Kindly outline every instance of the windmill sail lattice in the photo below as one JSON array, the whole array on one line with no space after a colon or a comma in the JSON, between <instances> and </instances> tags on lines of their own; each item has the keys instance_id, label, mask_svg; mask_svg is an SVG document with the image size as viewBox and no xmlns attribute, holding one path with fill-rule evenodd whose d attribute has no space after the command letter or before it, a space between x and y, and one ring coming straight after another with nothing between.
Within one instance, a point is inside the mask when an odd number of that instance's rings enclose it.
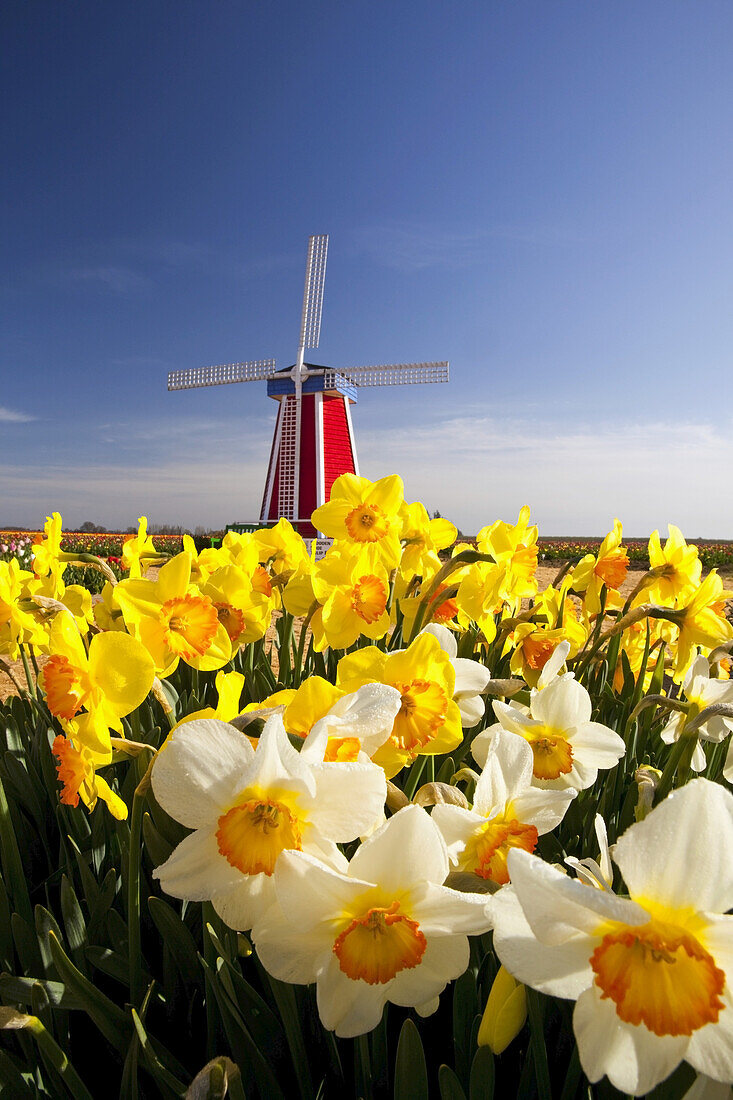
<instances>
[{"instance_id":1,"label":"windmill sail lattice","mask_svg":"<svg viewBox=\"0 0 733 1100\"><path fill-rule=\"evenodd\" d=\"M267 393L279 403L259 523L271 523L284 516L306 537L316 534L310 522L311 511L329 499L332 484L344 472L359 473L350 409L356 401L358 388L410 384L441 383L449 381L449 363L445 361L336 368L303 362L305 350L319 345L328 243L327 235L309 237L299 345L295 365L278 371L274 359L267 359L172 371L168 376L168 390L180 390L243 382L267 380Z\"/></svg>"}]
</instances>

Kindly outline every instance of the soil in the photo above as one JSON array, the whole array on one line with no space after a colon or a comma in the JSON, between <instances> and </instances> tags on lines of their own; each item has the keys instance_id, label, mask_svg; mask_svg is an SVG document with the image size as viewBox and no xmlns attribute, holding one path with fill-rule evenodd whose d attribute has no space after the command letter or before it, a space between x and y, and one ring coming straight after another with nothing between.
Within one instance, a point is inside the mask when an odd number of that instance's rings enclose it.
<instances>
[{"instance_id":1,"label":"soil","mask_svg":"<svg viewBox=\"0 0 733 1100\"><path fill-rule=\"evenodd\" d=\"M548 564L540 563L537 570L537 577L540 591L552 583L562 566L563 562L555 561ZM0 668L0 702L4 701L11 695L18 693L11 679ZM633 562L625 581L620 590L623 595L628 595L636 585L642 574L643 569L633 569ZM27 687L25 673L21 660L13 662L8 662L14 677L23 688ZM733 590L733 570L721 570L720 574L726 589ZM266 635L268 643L276 638L276 632L273 624ZM44 655L40 655L37 659L39 667L43 667L47 659ZM149 579L155 579L158 569L151 569L148 573ZM297 638L299 630L299 625L296 621L295 632ZM733 605L733 601L729 601L729 610Z\"/></svg>"}]
</instances>

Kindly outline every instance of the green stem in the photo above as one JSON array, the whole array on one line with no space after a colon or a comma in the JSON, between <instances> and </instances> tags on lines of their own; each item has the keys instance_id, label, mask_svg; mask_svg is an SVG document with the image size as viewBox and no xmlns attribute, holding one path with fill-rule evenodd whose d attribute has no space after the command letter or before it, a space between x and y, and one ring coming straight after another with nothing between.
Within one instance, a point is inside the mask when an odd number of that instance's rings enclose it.
<instances>
[{"instance_id":1,"label":"green stem","mask_svg":"<svg viewBox=\"0 0 733 1100\"><path fill-rule=\"evenodd\" d=\"M658 785L654 801L657 805L664 799L671 790L676 773L684 767L684 758L687 757L688 767L698 739L696 735L686 736L683 731L680 737L673 745Z\"/></svg>"},{"instance_id":2,"label":"green stem","mask_svg":"<svg viewBox=\"0 0 733 1100\"><path fill-rule=\"evenodd\" d=\"M296 657L296 662L293 672L293 683L295 687L299 687L302 679L303 658L305 647L306 638L312 617L321 605L316 601L314 601L301 625Z\"/></svg>"},{"instance_id":3,"label":"green stem","mask_svg":"<svg viewBox=\"0 0 733 1100\"><path fill-rule=\"evenodd\" d=\"M128 946L130 997L132 1006L137 1006L141 1003L145 988L142 973L140 914L141 833L144 807L154 761L154 757L135 790L131 812L128 863Z\"/></svg>"},{"instance_id":4,"label":"green stem","mask_svg":"<svg viewBox=\"0 0 733 1100\"><path fill-rule=\"evenodd\" d=\"M35 699L37 696L37 690L35 681L31 672L27 656L25 650L25 648L21 643L20 648L21 657L27 682L29 694Z\"/></svg>"},{"instance_id":5,"label":"green stem","mask_svg":"<svg viewBox=\"0 0 733 1100\"><path fill-rule=\"evenodd\" d=\"M355 1059L357 1095L364 1100L372 1100L371 1062L368 1035L360 1035L355 1040Z\"/></svg>"},{"instance_id":6,"label":"green stem","mask_svg":"<svg viewBox=\"0 0 733 1100\"><path fill-rule=\"evenodd\" d=\"M414 762L409 772L405 785L404 792L407 798L411 800L417 790L426 760L425 756L420 756Z\"/></svg>"}]
</instances>

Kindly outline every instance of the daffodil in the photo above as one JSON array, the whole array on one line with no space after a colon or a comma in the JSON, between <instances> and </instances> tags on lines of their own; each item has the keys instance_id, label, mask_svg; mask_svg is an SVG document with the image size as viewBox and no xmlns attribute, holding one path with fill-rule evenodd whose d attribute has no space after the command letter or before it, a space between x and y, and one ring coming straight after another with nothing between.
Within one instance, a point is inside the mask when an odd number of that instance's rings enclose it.
<instances>
[{"instance_id":1,"label":"daffodil","mask_svg":"<svg viewBox=\"0 0 733 1100\"><path fill-rule=\"evenodd\" d=\"M439 831L424 810L414 805L403 808L360 845L348 866L335 870L303 851L288 851L281 857L274 876L277 904L252 929L257 953L268 972L281 981L316 984L318 1011L323 1026L340 1037L354 1037L371 1031L379 1023L386 1002L415 1007L421 1016L437 1010L440 994L448 982L462 975L469 963L468 935L480 934L490 928L481 895L458 893L443 885L450 865Z\"/></svg>"},{"instance_id":2,"label":"daffodil","mask_svg":"<svg viewBox=\"0 0 733 1100\"><path fill-rule=\"evenodd\" d=\"M22 642L42 646L46 638L46 632L33 614L21 608L20 603L25 594L28 582L32 581L32 574L21 569L16 557L7 562L0 560L0 654L8 654L14 661L20 654L19 646Z\"/></svg>"},{"instance_id":3,"label":"daffodil","mask_svg":"<svg viewBox=\"0 0 733 1100\"><path fill-rule=\"evenodd\" d=\"M138 521L138 531L136 535L131 535L125 538L122 548L122 561L125 569L129 571L129 579L135 579L142 577L143 573L142 563L156 559L160 560L161 556L155 548L152 538L147 532L147 517L141 516Z\"/></svg>"},{"instance_id":4,"label":"daffodil","mask_svg":"<svg viewBox=\"0 0 733 1100\"><path fill-rule=\"evenodd\" d=\"M487 907L494 920L494 947L503 965L520 981L548 995L576 1000L573 1027L583 1070L592 1083L605 1075L621 1093L637 1096L648 1093L684 1060L716 1081L733 1082L733 999L729 982L733 971L733 917L726 915L733 905L733 877L729 857L733 846L733 796L720 786L698 778L666 798L644 820L631 826L611 851L629 892L628 899L575 881L528 852L513 850L508 861L511 883L488 900Z\"/></svg>"},{"instance_id":5,"label":"daffodil","mask_svg":"<svg viewBox=\"0 0 733 1100\"><path fill-rule=\"evenodd\" d=\"M471 728L479 722L485 713L485 702L482 694L486 689L492 675L486 666L477 661L457 657L457 642L452 633L444 626L438 623L431 623L419 633L435 636L442 650L449 656L455 675L453 699L460 711L463 728Z\"/></svg>"},{"instance_id":6,"label":"daffodil","mask_svg":"<svg viewBox=\"0 0 733 1100\"><path fill-rule=\"evenodd\" d=\"M626 578L629 565L628 555L625 548L621 546L622 538L622 523L616 518L612 531L606 535L599 548L597 555L587 554L576 566L571 575L573 590L584 594L584 605L587 612L592 615L598 614L601 608L600 595L603 585L608 590L619 590Z\"/></svg>"},{"instance_id":7,"label":"daffodil","mask_svg":"<svg viewBox=\"0 0 733 1100\"><path fill-rule=\"evenodd\" d=\"M304 540L287 519L282 518L271 528L263 528L256 531L252 536L258 551L259 561L265 566L273 582L280 588L284 587L294 572L301 566L308 567L310 559Z\"/></svg>"},{"instance_id":8,"label":"daffodil","mask_svg":"<svg viewBox=\"0 0 733 1100\"><path fill-rule=\"evenodd\" d=\"M334 762L365 760L372 756L387 740L402 702L400 693L385 684L368 683L351 693L346 693L320 677L311 676L296 690L286 688L260 703L248 705L245 713L266 718L273 713L280 713L286 733L305 739L304 751L307 759L315 750L325 761ZM325 751L322 742L325 736Z\"/></svg>"},{"instance_id":9,"label":"daffodil","mask_svg":"<svg viewBox=\"0 0 733 1100\"><path fill-rule=\"evenodd\" d=\"M501 730L492 740L484 767L477 782L471 810L455 805L443 804L433 807L432 818L443 835L453 868L501 884L508 883L507 855L516 846L528 852L534 851L539 836L554 829L561 821L577 792L568 788L561 790L541 790L533 786L533 755L529 743Z\"/></svg>"},{"instance_id":10,"label":"daffodil","mask_svg":"<svg viewBox=\"0 0 733 1100\"><path fill-rule=\"evenodd\" d=\"M674 665L674 682L681 682L693 658L694 647L698 646L709 650L733 639L733 627L726 617L725 601L732 594L724 589L722 580L716 570L711 570L700 586L679 610L679 632L676 642L676 651Z\"/></svg>"},{"instance_id":11,"label":"daffodil","mask_svg":"<svg viewBox=\"0 0 733 1100\"><path fill-rule=\"evenodd\" d=\"M496 616L501 613L503 605L503 594L506 586L506 564L495 564L479 562L471 565L460 579L455 599L459 612L459 622L466 627L472 622L476 623L489 643L495 638L497 631Z\"/></svg>"},{"instance_id":12,"label":"daffodil","mask_svg":"<svg viewBox=\"0 0 733 1100\"><path fill-rule=\"evenodd\" d=\"M94 755L84 748L76 739L58 735L53 742L52 751L57 761L57 775L62 787L59 797L61 802L72 807L78 806L80 798L90 811L94 809L99 798L105 802L112 816L119 820L124 820L127 816L127 807L120 797L112 790L106 780L96 772Z\"/></svg>"},{"instance_id":13,"label":"daffodil","mask_svg":"<svg viewBox=\"0 0 733 1100\"><path fill-rule=\"evenodd\" d=\"M375 482L348 472L337 478L333 484L329 502L316 509L312 515L312 522L316 529L335 540L358 544L377 544L384 567L391 570L399 564L402 551L400 540L401 527L399 512L404 500L402 479L393 474Z\"/></svg>"},{"instance_id":14,"label":"daffodil","mask_svg":"<svg viewBox=\"0 0 733 1100\"><path fill-rule=\"evenodd\" d=\"M362 635L373 640L382 639L389 629L390 617L387 610L390 588L389 576L380 559L379 552L372 543L350 552L345 548L340 551L331 551L315 566L312 582L314 595L321 605L313 617L311 624L317 651L322 651L329 646L336 649L347 649Z\"/></svg>"},{"instance_id":15,"label":"daffodil","mask_svg":"<svg viewBox=\"0 0 733 1100\"><path fill-rule=\"evenodd\" d=\"M439 552L453 546L457 537L457 528L449 521L441 517L430 518L424 505L419 502L408 504L404 502L400 510L401 538L404 546L400 563L400 571L404 577L428 575L435 572L440 566Z\"/></svg>"},{"instance_id":16,"label":"daffodil","mask_svg":"<svg viewBox=\"0 0 733 1100\"><path fill-rule=\"evenodd\" d=\"M66 610L56 615L50 630L48 651L50 655L40 674L39 682L45 694L47 706L53 715L64 721L76 719L77 738L88 751L105 755L111 751L109 729L123 733L121 718L135 710L146 697L152 685L155 672L152 659L139 641L129 635L115 632L94 635L90 641L88 654L72 616Z\"/></svg>"},{"instance_id":17,"label":"daffodil","mask_svg":"<svg viewBox=\"0 0 733 1100\"><path fill-rule=\"evenodd\" d=\"M514 676L520 676L531 686L536 686L541 671L557 647L565 638L564 628L552 628L542 623L532 622L521 622L507 637L503 653L510 653L510 670Z\"/></svg>"},{"instance_id":18,"label":"daffodil","mask_svg":"<svg viewBox=\"0 0 733 1100\"><path fill-rule=\"evenodd\" d=\"M228 672L219 671L216 675L215 686L217 693L217 707L207 707L184 716L179 722L175 728L187 722L203 718L216 718L226 722L229 722L240 713L240 702L245 680L244 676L236 671Z\"/></svg>"},{"instance_id":19,"label":"daffodil","mask_svg":"<svg viewBox=\"0 0 733 1100\"><path fill-rule=\"evenodd\" d=\"M179 659L203 671L212 671L220 668L231 659L232 646L226 628L219 620L217 609L210 597L202 595L190 585L191 558L183 551L161 567L157 580L135 579L122 581L116 586L115 595L129 629L134 631L153 658L158 675L167 676L176 668Z\"/></svg>"},{"instance_id":20,"label":"daffodil","mask_svg":"<svg viewBox=\"0 0 733 1100\"><path fill-rule=\"evenodd\" d=\"M537 786L559 789L570 787L581 790L591 786L600 770L612 768L625 753L624 739L608 727L591 721L592 704L588 691L571 676L557 677L541 690L532 692L529 711L520 710L517 706L495 701L493 707L500 726L505 730L526 739L533 753L533 783ZM476 737L471 746L474 757L483 767L497 727L492 727Z\"/></svg>"},{"instance_id":21,"label":"daffodil","mask_svg":"<svg viewBox=\"0 0 733 1100\"><path fill-rule=\"evenodd\" d=\"M702 566L696 546L687 544L679 528L669 523L668 527L669 537L662 549L658 530L654 531L650 537L648 546L650 570L655 576L640 598L661 606L673 606L678 599L682 600L699 586Z\"/></svg>"},{"instance_id":22,"label":"daffodil","mask_svg":"<svg viewBox=\"0 0 733 1100\"><path fill-rule=\"evenodd\" d=\"M710 667L706 657L698 655L688 669L683 686L684 697L690 707L687 712L673 712L661 733L662 740L668 744L675 742L682 736L687 722L709 706L721 703L728 704L733 703L733 681L712 679L710 675ZM695 733L699 739L719 744L733 729L733 719L722 716L711 716ZM697 772L703 771L707 764L706 756L703 748L699 741L695 745L690 767Z\"/></svg>"},{"instance_id":23,"label":"daffodil","mask_svg":"<svg viewBox=\"0 0 733 1100\"><path fill-rule=\"evenodd\" d=\"M273 602L269 596L256 589L253 583L252 576L235 564L227 564L212 571L198 586L201 595L210 599L216 611L217 617L227 634L233 651L261 638L266 634L272 618Z\"/></svg>"},{"instance_id":24,"label":"daffodil","mask_svg":"<svg viewBox=\"0 0 733 1100\"><path fill-rule=\"evenodd\" d=\"M529 525L530 509L526 505L521 508L516 526L502 521L497 521L490 526L482 528L477 534L477 544L480 552L492 555L495 561L505 568L504 582L501 595L516 608L522 598L530 598L536 595L538 588L536 577L538 558L538 527Z\"/></svg>"},{"instance_id":25,"label":"daffodil","mask_svg":"<svg viewBox=\"0 0 733 1100\"><path fill-rule=\"evenodd\" d=\"M370 646L343 657L337 668L337 685L345 692L354 691L363 684L373 682L386 684L396 689L401 697L401 705L389 737L372 757L390 777L421 754L442 754L450 751L462 741L460 710L453 699L456 675L449 656L442 649L437 639L430 634L421 634L407 649L389 654Z\"/></svg>"},{"instance_id":26,"label":"daffodil","mask_svg":"<svg viewBox=\"0 0 733 1100\"><path fill-rule=\"evenodd\" d=\"M298 753L289 743L279 714L268 718L255 751L246 736L232 725L213 719L201 719L184 724L174 731L153 764L151 780L156 799L168 814L194 831L181 842L166 861L153 873L167 893L190 900L211 900L222 919L233 928L248 929L274 901L273 872L283 852L290 849L312 853L341 869L346 863L337 846L368 832L381 817L387 789L383 772L370 763L323 763Z\"/></svg>"}]
</instances>

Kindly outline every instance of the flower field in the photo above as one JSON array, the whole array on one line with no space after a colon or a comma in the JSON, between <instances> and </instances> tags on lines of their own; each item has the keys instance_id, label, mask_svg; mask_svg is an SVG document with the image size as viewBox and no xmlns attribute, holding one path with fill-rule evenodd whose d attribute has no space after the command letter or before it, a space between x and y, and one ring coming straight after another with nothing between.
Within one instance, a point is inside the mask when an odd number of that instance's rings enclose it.
<instances>
[{"instance_id":1,"label":"flower field","mask_svg":"<svg viewBox=\"0 0 733 1100\"><path fill-rule=\"evenodd\" d=\"M133 537L64 535L56 512L30 543L0 556L0 664L18 690L0 709L0 1086L8 1097L202 1097L397 1100L566 1100L636 1096L723 1100L733 1079L733 869L733 706L731 597L714 565L729 565L727 544L689 545L677 527L629 547L619 521L601 541L541 540L526 507L515 522L496 520L462 544L453 524L404 499L400 477L369 480L344 474L312 520L334 543L317 562L287 520L199 551L191 538L150 538L144 517ZM563 561L554 583L539 591L537 572L541 558ZM81 570L99 578L94 598Z\"/></svg>"}]
</instances>

